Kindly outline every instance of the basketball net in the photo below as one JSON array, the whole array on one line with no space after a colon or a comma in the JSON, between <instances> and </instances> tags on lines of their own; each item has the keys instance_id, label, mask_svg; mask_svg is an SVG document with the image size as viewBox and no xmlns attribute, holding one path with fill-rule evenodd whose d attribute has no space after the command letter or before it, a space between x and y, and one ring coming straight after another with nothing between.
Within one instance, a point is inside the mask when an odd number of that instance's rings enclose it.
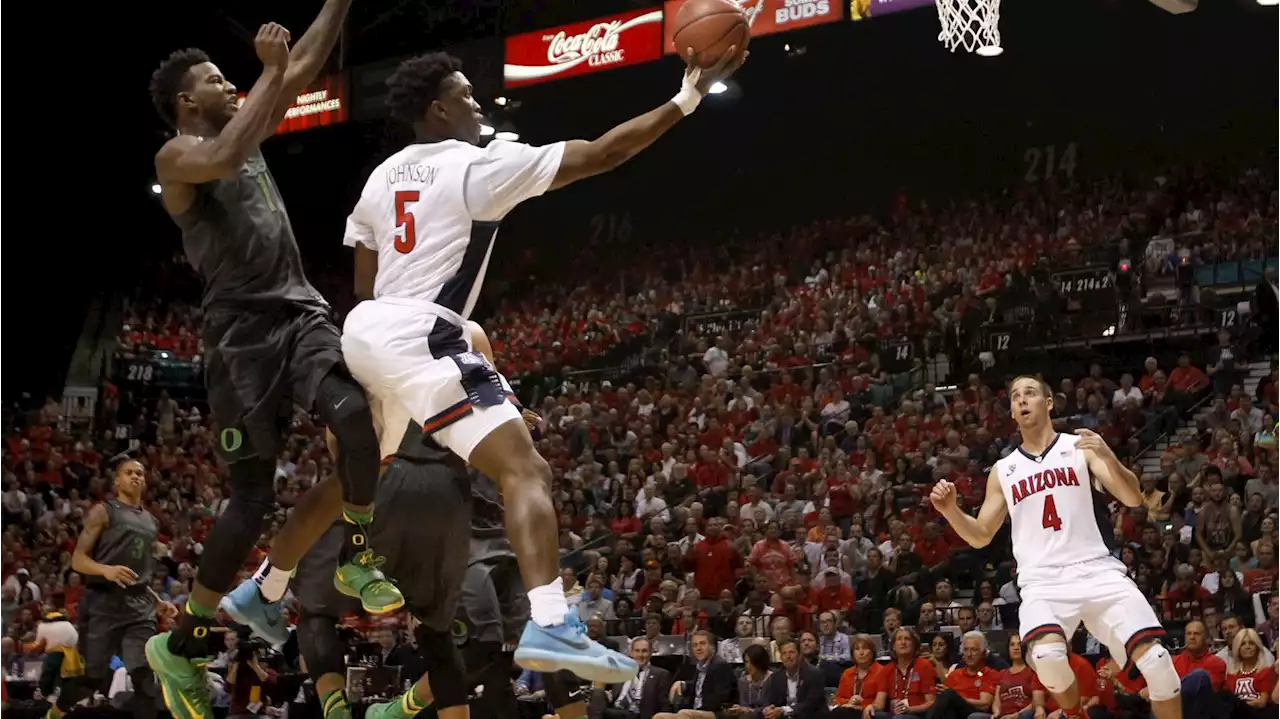
<instances>
[{"instance_id":1,"label":"basketball net","mask_svg":"<svg viewBox=\"0 0 1280 719\"><path fill-rule=\"evenodd\" d=\"M983 56L992 57L1002 53L999 30L999 10L1000 0L937 0L936 5L942 29L937 38L952 52L960 48Z\"/></svg>"}]
</instances>

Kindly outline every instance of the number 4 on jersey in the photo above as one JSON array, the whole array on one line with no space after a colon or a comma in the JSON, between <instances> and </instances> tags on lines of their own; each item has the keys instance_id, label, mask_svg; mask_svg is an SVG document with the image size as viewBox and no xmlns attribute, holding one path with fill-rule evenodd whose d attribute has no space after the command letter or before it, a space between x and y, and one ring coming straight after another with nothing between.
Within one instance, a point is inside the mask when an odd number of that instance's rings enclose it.
<instances>
[{"instance_id":1,"label":"number 4 on jersey","mask_svg":"<svg viewBox=\"0 0 1280 719\"><path fill-rule=\"evenodd\" d=\"M1052 529L1055 531L1061 531L1062 527L1062 522L1057 512L1053 494L1047 494L1045 497L1043 511L1043 527L1047 529Z\"/></svg>"},{"instance_id":2,"label":"number 4 on jersey","mask_svg":"<svg viewBox=\"0 0 1280 719\"><path fill-rule=\"evenodd\" d=\"M416 244L416 230L415 217L412 211L406 208L409 203L416 203L419 199L419 190L411 191L397 191L394 195L397 235L394 241L394 246L397 251L403 254L407 254L413 250Z\"/></svg>"}]
</instances>

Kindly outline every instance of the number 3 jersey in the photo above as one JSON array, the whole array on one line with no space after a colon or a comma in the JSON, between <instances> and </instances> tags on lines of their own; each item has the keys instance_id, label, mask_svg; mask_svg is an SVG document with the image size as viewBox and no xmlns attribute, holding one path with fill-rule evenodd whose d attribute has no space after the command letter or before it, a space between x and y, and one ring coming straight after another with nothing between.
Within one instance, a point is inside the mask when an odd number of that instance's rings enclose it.
<instances>
[{"instance_id":1,"label":"number 3 jersey","mask_svg":"<svg viewBox=\"0 0 1280 719\"><path fill-rule=\"evenodd\" d=\"M409 145L380 164L366 182L359 201L347 221L344 244L354 247L358 244L378 253L378 269L373 296L429 301L452 311L465 321L478 298L500 220L522 201L543 194L555 179L564 151L564 142L540 147L496 140L481 148L459 140Z\"/></svg>"},{"instance_id":2,"label":"number 3 jersey","mask_svg":"<svg viewBox=\"0 0 1280 719\"><path fill-rule=\"evenodd\" d=\"M1058 434L1041 455L1033 455L1020 448L997 462L996 470L1012 524L1011 539L1020 577L1034 576L1037 569L1069 565L1110 556L1114 538L1107 508L1110 496L1094 488L1084 451L1076 449L1078 436Z\"/></svg>"},{"instance_id":3,"label":"number 3 jersey","mask_svg":"<svg viewBox=\"0 0 1280 719\"><path fill-rule=\"evenodd\" d=\"M122 565L134 570L138 578L137 583L125 591L132 593L143 593L150 584L155 562L153 552L153 545L157 537L158 525L154 516L140 507L130 506L113 499L103 502L109 519L93 549L90 557L96 562L107 566ZM120 589L117 585L99 576L88 576L85 584L116 589Z\"/></svg>"}]
</instances>

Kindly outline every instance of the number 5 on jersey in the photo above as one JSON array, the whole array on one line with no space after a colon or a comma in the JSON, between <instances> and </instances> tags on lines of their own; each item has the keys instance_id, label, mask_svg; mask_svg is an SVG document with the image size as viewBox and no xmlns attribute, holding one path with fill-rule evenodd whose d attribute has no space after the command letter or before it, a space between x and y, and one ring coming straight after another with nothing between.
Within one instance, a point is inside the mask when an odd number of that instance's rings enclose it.
<instances>
[{"instance_id":1,"label":"number 5 on jersey","mask_svg":"<svg viewBox=\"0 0 1280 719\"><path fill-rule=\"evenodd\" d=\"M414 213L406 206L419 200L419 191L415 190L396 191L394 197L396 216L396 236L394 242L395 249L402 254L407 254L413 250L416 244L416 227Z\"/></svg>"},{"instance_id":2,"label":"number 5 on jersey","mask_svg":"<svg viewBox=\"0 0 1280 719\"><path fill-rule=\"evenodd\" d=\"M1062 527L1062 521L1059 516L1057 511L1055 502L1052 494L1045 494L1043 510L1043 527L1047 529L1051 529L1055 531L1061 531Z\"/></svg>"}]
</instances>

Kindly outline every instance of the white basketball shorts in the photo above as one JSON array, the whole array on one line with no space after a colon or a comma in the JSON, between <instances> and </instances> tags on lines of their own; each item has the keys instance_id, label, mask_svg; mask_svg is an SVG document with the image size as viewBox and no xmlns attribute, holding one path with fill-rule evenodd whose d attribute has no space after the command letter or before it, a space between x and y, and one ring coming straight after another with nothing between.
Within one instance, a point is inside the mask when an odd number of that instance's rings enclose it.
<instances>
[{"instance_id":1,"label":"white basketball shorts","mask_svg":"<svg viewBox=\"0 0 1280 719\"><path fill-rule=\"evenodd\" d=\"M367 393L385 405L400 403L434 440L466 461L479 442L500 425L521 418L510 385L483 356L473 350L470 337L461 318L449 310L429 302L394 298L382 298L361 303L349 313L343 325L342 348L346 366Z\"/></svg>"},{"instance_id":2,"label":"white basketball shorts","mask_svg":"<svg viewBox=\"0 0 1280 719\"><path fill-rule=\"evenodd\" d=\"M1019 568L1018 581L1022 602L1019 608L1020 635L1024 644L1051 634L1062 634L1069 641L1080 624L1105 645L1120 666L1126 665L1134 647L1165 634L1157 615L1137 586L1126 576L1123 563L1108 556L1061 567L1045 567L1024 572Z\"/></svg>"}]
</instances>

